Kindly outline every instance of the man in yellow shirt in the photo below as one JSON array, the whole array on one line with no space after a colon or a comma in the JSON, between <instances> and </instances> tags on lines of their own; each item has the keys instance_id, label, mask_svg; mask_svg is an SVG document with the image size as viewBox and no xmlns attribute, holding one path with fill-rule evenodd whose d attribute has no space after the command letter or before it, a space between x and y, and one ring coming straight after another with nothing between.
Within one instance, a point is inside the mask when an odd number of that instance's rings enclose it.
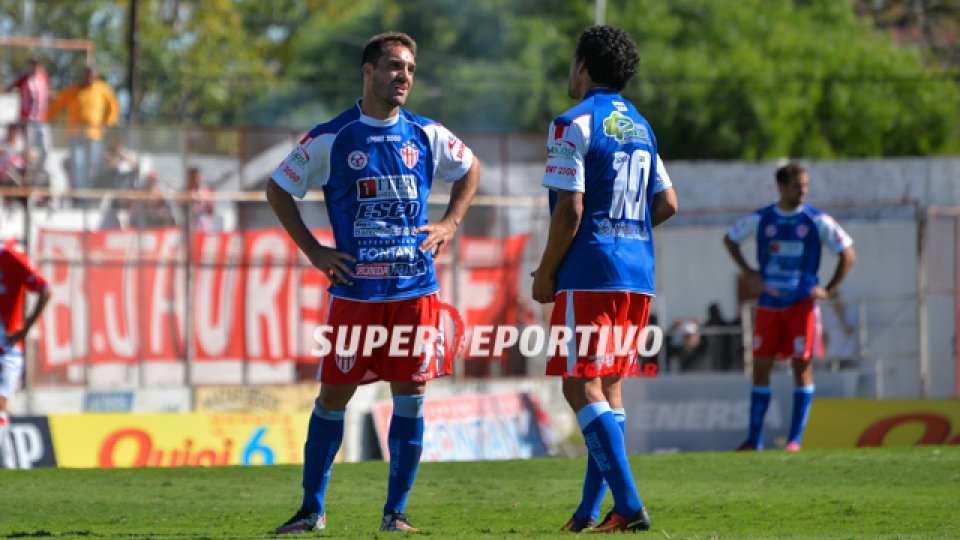
<instances>
[{"instance_id":1,"label":"man in yellow shirt","mask_svg":"<svg viewBox=\"0 0 960 540\"><path fill-rule=\"evenodd\" d=\"M49 106L49 117L52 121L61 111L66 110L67 133L70 146L70 163L68 171L73 189L84 189L92 187L92 176L99 172L103 149L102 145L105 126L115 125L119 117L120 107L114 92L106 83L98 79L94 68L86 67L83 72L80 83L65 88Z\"/></svg>"}]
</instances>

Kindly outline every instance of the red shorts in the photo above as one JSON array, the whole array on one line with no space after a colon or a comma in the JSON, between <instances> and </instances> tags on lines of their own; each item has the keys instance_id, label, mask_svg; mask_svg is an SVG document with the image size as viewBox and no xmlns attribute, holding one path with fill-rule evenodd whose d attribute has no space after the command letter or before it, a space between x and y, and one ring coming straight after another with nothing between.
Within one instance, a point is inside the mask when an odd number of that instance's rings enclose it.
<instances>
[{"instance_id":1,"label":"red shorts","mask_svg":"<svg viewBox=\"0 0 960 540\"><path fill-rule=\"evenodd\" d=\"M613 375L624 377L630 372L637 354L636 340L641 330L647 325L651 297L645 294L617 291L563 291L557 295L551 317L551 328L562 327L570 328L571 332L575 326L588 326L611 329L606 339L601 338L600 332L590 332L585 355L581 355L580 335L574 332L566 350L550 357L546 369L546 375L592 378ZM615 337L615 327L620 327L619 337Z\"/></svg>"},{"instance_id":2,"label":"red shorts","mask_svg":"<svg viewBox=\"0 0 960 540\"><path fill-rule=\"evenodd\" d=\"M382 302L360 302L331 296L326 326L331 329L326 335L330 345L330 352L320 358L317 378L321 383L340 384L365 384L381 380L395 382L423 382L452 373L452 362L444 353L443 326L441 320L438 294L411 299ZM385 329L385 344L373 346L384 338L382 329L380 338L372 331L372 327ZM420 345L416 344L417 328L425 330ZM337 354L338 342L342 344L341 349L354 353ZM429 340L426 331L431 328L436 332ZM396 355L390 353L396 339Z\"/></svg>"},{"instance_id":3,"label":"red shorts","mask_svg":"<svg viewBox=\"0 0 960 540\"><path fill-rule=\"evenodd\" d=\"M785 308L777 309L758 307L756 315L753 342L753 357L758 358L766 358L810 360L814 355L822 356L821 327L820 310L814 299L810 298Z\"/></svg>"}]
</instances>

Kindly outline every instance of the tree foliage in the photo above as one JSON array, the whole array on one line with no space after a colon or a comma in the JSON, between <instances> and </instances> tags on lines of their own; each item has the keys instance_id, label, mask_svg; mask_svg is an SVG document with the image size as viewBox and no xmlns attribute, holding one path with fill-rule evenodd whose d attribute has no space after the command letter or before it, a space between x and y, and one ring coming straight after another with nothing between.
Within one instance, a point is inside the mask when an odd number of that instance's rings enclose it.
<instances>
[{"instance_id":1,"label":"tree foliage","mask_svg":"<svg viewBox=\"0 0 960 540\"><path fill-rule=\"evenodd\" d=\"M566 94L566 77L577 34L594 20L591 2L530 0L140 0L138 73L141 87L135 104L146 122L222 125L279 125L305 129L355 102L361 92L359 53L368 36L392 28L410 33L419 43L417 85L407 106L461 131L543 131L549 120L573 104ZM625 92L652 121L663 155L669 158L759 159L784 156L841 157L954 153L960 150L958 112L960 93L950 73L920 47L872 24L890 25L891 6L905 1L870 2L877 10L867 13L863 0L608 0L607 21L627 29L636 37L643 59L640 73ZM87 0L83 2L41 2L0 0L0 33L95 39L100 70L114 86L122 85L125 75L128 0ZM51 55L55 87L66 83L78 55ZM8 50L5 70L22 59ZM949 24L931 25L928 16L925 28L949 28Z\"/></svg>"}]
</instances>

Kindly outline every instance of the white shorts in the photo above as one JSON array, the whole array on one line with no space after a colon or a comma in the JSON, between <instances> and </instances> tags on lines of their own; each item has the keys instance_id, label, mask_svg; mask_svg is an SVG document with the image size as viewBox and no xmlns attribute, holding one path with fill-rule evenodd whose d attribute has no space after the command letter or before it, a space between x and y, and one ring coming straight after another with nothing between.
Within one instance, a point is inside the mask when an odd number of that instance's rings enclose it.
<instances>
[{"instance_id":1,"label":"white shorts","mask_svg":"<svg viewBox=\"0 0 960 540\"><path fill-rule=\"evenodd\" d=\"M0 354L0 396L10 399L19 387L23 366L23 352L17 349L12 349Z\"/></svg>"}]
</instances>

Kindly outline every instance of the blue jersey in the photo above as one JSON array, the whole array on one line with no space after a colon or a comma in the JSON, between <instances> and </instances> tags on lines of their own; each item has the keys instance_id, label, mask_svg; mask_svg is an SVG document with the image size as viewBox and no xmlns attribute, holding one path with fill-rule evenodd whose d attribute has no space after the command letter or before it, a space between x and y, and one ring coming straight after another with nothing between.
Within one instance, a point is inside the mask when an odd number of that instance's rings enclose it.
<instances>
[{"instance_id":1,"label":"blue jersey","mask_svg":"<svg viewBox=\"0 0 960 540\"><path fill-rule=\"evenodd\" d=\"M764 285L764 290L758 303L762 307L774 309L785 308L809 297L812 290L818 283L818 274L821 258L822 247L826 245L836 254L853 244L852 238L828 215L811 206L805 204L793 211L783 211L774 203L736 221L728 230L727 237L738 244L748 237L755 234L757 246L757 258Z\"/></svg>"},{"instance_id":2,"label":"blue jersey","mask_svg":"<svg viewBox=\"0 0 960 540\"><path fill-rule=\"evenodd\" d=\"M654 249L650 211L654 194L671 186L670 180L657 153L656 141L649 125L632 104L610 89L596 88L589 91L582 101L552 122L548 140L548 157L542 185L551 189L550 200L551 213L556 203L555 189L583 193L583 216L577 233L557 272L557 290L608 291L628 291L653 295L655 290Z\"/></svg>"},{"instance_id":3,"label":"blue jersey","mask_svg":"<svg viewBox=\"0 0 960 540\"><path fill-rule=\"evenodd\" d=\"M386 120L379 120L363 115L359 103L329 122L315 127L271 174L272 179L290 194L302 198L311 187L322 187L337 250L353 255L357 262L353 267L356 277L351 284L333 284L329 290L332 295L359 301L387 301L419 297L438 291L432 254L422 252L419 247L426 234L414 234L415 229L427 223L427 200L434 180L457 181L467 173L474 159L471 150L440 124L401 109L398 115Z\"/></svg>"}]
</instances>

